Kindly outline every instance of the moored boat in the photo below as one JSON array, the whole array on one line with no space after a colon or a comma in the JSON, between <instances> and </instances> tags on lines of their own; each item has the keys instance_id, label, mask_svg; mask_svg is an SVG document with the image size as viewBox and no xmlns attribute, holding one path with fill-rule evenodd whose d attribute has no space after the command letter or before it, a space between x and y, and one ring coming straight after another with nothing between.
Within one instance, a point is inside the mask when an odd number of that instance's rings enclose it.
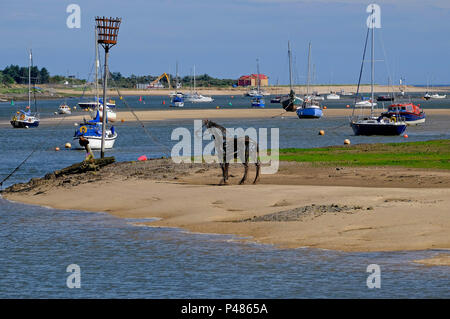
<instances>
[{"instance_id":1,"label":"moored boat","mask_svg":"<svg viewBox=\"0 0 450 319\"><path fill-rule=\"evenodd\" d=\"M58 113L61 114L71 114L71 108L65 103L61 104L58 108Z\"/></svg>"},{"instance_id":2,"label":"moored boat","mask_svg":"<svg viewBox=\"0 0 450 319\"><path fill-rule=\"evenodd\" d=\"M368 48L367 47L370 30L371 32L371 96L370 100L366 100L355 103L358 97L365 58L366 49L364 49L364 53L362 61L360 73L355 100L352 117L350 121L350 125L355 135L362 135L366 136L377 135L384 135L393 136L402 134L406 129L407 125L403 118L397 113L395 117L394 116L388 117L384 115L376 116L374 110L374 106L377 104L374 102L374 59L375 55L374 36L374 32L375 28L373 19L368 26L368 27L364 48ZM370 116L361 115L355 116L355 109L359 108L363 110L364 109L370 107ZM372 20L374 13L374 7L372 4Z\"/></svg>"},{"instance_id":3,"label":"moored boat","mask_svg":"<svg viewBox=\"0 0 450 319\"><path fill-rule=\"evenodd\" d=\"M73 140L79 142L81 136L89 141L89 145L92 150L97 150L101 149L102 131L102 122L100 119L100 115L98 110L97 115L93 120L86 121L85 119L84 122L74 134ZM104 149L112 149L115 141L117 137L114 127L109 128L111 129L106 129L105 134L105 142Z\"/></svg>"},{"instance_id":4,"label":"moored boat","mask_svg":"<svg viewBox=\"0 0 450 319\"><path fill-rule=\"evenodd\" d=\"M381 115L390 118L396 118L400 117L405 121L407 125L414 125L424 123L426 119L426 115L424 111L420 107L420 105L415 105L412 103L401 103L397 104L393 104L388 107L388 111L383 113Z\"/></svg>"},{"instance_id":5,"label":"moored boat","mask_svg":"<svg viewBox=\"0 0 450 319\"><path fill-rule=\"evenodd\" d=\"M30 108L31 104L31 79L32 57L32 52L30 49L29 57L28 80L28 104L24 110L18 110L12 117L10 122L13 128L27 128L38 127L40 122L39 115L37 109L36 98L35 101L35 112L33 115Z\"/></svg>"}]
</instances>

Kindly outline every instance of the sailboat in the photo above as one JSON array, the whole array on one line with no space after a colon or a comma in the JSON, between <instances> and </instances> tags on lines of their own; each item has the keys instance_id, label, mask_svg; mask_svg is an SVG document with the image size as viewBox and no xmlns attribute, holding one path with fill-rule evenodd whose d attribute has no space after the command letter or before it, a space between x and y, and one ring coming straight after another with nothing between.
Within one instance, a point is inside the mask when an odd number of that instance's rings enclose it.
<instances>
[{"instance_id":1,"label":"sailboat","mask_svg":"<svg viewBox=\"0 0 450 319\"><path fill-rule=\"evenodd\" d=\"M322 117L323 113L320 104L313 96L309 95L310 83L310 70L311 62L310 64L311 56L311 43L309 43L308 58L308 63L307 86L307 92L304 100L301 106L297 108L296 112L299 118L318 118Z\"/></svg>"},{"instance_id":2,"label":"sailboat","mask_svg":"<svg viewBox=\"0 0 450 319\"><path fill-rule=\"evenodd\" d=\"M294 112L300 106L303 101L304 100L297 96L296 95L293 89L292 72L292 55L290 46L290 42L288 40L288 48L289 70L289 75L290 91L289 95L280 98L280 103L285 110L290 112Z\"/></svg>"},{"instance_id":3,"label":"sailboat","mask_svg":"<svg viewBox=\"0 0 450 319\"><path fill-rule=\"evenodd\" d=\"M195 88L196 86L196 81L195 68L195 64L194 67L193 86L193 91L189 94L187 95L186 100L186 101L194 103L210 102L214 101L212 97L204 96L198 93Z\"/></svg>"},{"instance_id":4,"label":"sailboat","mask_svg":"<svg viewBox=\"0 0 450 319\"><path fill-rule=\"evenodd\" d=\"M101 150L102 130L102 121L100 118L100 113L97 109L96 116L93 120L86 121L84 118L84 124L80 125L79 129L75 131L73 139L75 141L79 141L81 136L89 141L89 145L92 150ZM117 133L112 125L111 129L106 129L105 134L105 149L112 149L115 141L117 137Z\"/></svg>"},{"instance_id":5,"label":"sailboat","mask_svg":"<svg viewBox=\"0 0 450 319\"><path fill-rule=\"evenodd\" d=\"M184 100L183 93L181 92L175 91L170 94L171 96L171 100L170 107L184 107ZM178 63L177 61L176 68L176 81L175 88L177 89L181 88L181 85L179 81L178 67Z\"/></svg>"},{"instance_id":6,"label":"sailboat","mask_svg":"<svg viewBox=\"0 0 450 319\"><path fill-rule=\"evenodd\" d=\"M98 69L100 68L100 64L98 54L97 32L95 28L95 84L94 82L95 88L95 101L83 102L79 102L78 105L81 109L88 110L94 110L91 114L92 118L95 119L98 109L100 116L100 120L102 120L103 109L104 101L99 97L98 88ZM116 119L116 114L113 109L115 108L115 101L110 100L106 102L106 107L107 117L110 122L114 122Z\"/></svg>"},{"instance_id":7,"label":"sailboat","mask_svg":"<svg viewBox=\"0 0 450 319\"><path fill-rule=\"evenodd\" d=\"M104 148L109 149L113 148L116 138L117 140L118 135L113 126L109 129L103 126L103 120L101 114L103 111L103 101L98 96L97 69L99 64L98 61L98 50L97 31L97 27L95 27L95 36L96 40L95 44L96 54L96 100L100 102L96 109L95 117L91 120L87 121L83 118L83 124L74 132L73 140L78 140L81 146L80 140L81 136L89 141L90 148L93 150L102 150L102 135L104 129L105 131L105 139ZM105 113L105 124L109 122L111 113L115 115L115 112L110 112L108 106ZM103 88L103 93L105 97L107 90L106 81L104 81ZM104 71L105 80L108 74L106 63L105 64L105 71Z\"/></svg>"},{"instance_id":8,"label":"sailboat","mask_svg":"<svg viewBox=\"0 0 450 319\"><path fill-rule=\"evenodd\" d=\"M28 83L28 106L26 106L25 110L18 110L13 116L10 122L14 128L25 128L38 127L40 122L39 115L37 112L37 105L35 100L35 112L33 115L31 112L31 79L32 57L32 52L30 48L29 57Z\"/></svg>"},{"instance_id":9,"label":"sailboat","mask_svg":"<svg viewBox=\"0 0 450 319\"><path fill-rule=\"evenodd\" d=\"M372 9L372 18L371 23L368 27L368 29L365 42L364 51L358 85L352 117L350 123L350 125L353 130L355 135L401 135L406 129L407 125L403 118L397 113L397 116L387 117L385 115L375 116L374 109L374 90L374 57L375 53L374 42L374 33L375 25L373 20L374 18L374 9ZM358 96L361 78L369 35L370 30L372 30L371 35L371 85L370 116L354 116L356 108L364 109L364 105L362 108L356 102Z\"/></svg>"},{"instance_id":10,"label":"sailboat","mask_svg":"<svg viewBox=\"0 0 450 319\"><path fill-rule=\"evenodd\" d=\"M264 108L265 106L265 102L261 93L260 84L260 76L259 65L259 61L260 60L256 59L257 65L257 94L253 96L253 97L251 100L251 106L253 107Z\"/></svg>"}]
</instances>

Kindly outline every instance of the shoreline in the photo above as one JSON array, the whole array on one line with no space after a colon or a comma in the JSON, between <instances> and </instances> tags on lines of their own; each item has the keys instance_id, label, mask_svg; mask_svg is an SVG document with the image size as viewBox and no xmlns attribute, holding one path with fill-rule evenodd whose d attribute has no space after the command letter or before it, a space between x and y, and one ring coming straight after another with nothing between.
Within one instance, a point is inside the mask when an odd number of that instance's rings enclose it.
<instances>
[{"instance_id":1,"label":"shoreline","mask_svg":"<svg viewBox=\"0 0 450 319\"><path fill-rule=\"evenodd\" d=\"M389 184L390 175L383 177L383 173L392 173L392 169L379 167L369 168L316 168L300 163L283 163L276 175L262 175L260 184L237 185L243 170L237 166L232 167L231 185L219 187L220 169L214 165L192 164L173 165L167 160L153 160L145 162L115 163L101 169L98 173L49 179L36 180L20 191L2 193L3 198L28 204L34 204L60 209L91 211L96 206L96 211L105 212L121 218L161 218L145 224L154 227L174 227L184 229L190 232L233 235L247 241L272 245L284 249L305 247L354 252L449 249L450 243L448 236L450 225L448 208L450 204L450 172L435 170L397 168L394 172L405 179L399 184ZM117 193L114 198L99 201L99 195ZM412 184L420 178L425 183L418 188ZM370 177L375 181L369 186L363 181ZM307 184L313 176L317 177L313 186ZM254 171L251 167L249 179L253 177Z\"/></svg>"},{"instance_id":2,"label":"shoreline","mask_svg":"<svg viewBox=\"0 0 450 319\"><path fill-rule=\"evenodd\" d=\"M74 88L62 88L58 87L54 88L46 84L39 86L52 93L40 93L35 96L37 100L51 99L78 98L82 96L90 96L95 94L89 87L85 90L84 95L82 90L78 90ZM244 95L249 89L249 87L238 87L234 88L228 87L224 88L218 87L204 88L206 87L197 87L196 91L204 95L220 96L223 95ZM167 96L176 90L167 88L161 89L152 89L118 88L122 96ZM321 85L310 85L310 92L316 91L323 96L332 92L340 93L342 91L349 93L356 92L357 86L353 84L346 85L342 84L330 85L325 84ZM450 91L450 87L433 87L432 90L419 86L405 86L406 95L411 93L415 94L419 93L434 92L441 93ZM271 86L261 88L271 95L284 95L289 94L290 89L288 85L283 86ZM28 98L27 94L17 93L0 93L0 99L20 101L26 101ZM399 92L398 86L374 85L374 94L385 93ZM306 85L294 85L294 91L301 95L306 93ZM107 95L111 98L119 99L117 89L108 89ZM370 84L360 85L360 92L365 94L370 93ZM190 88L182 88L178 91L189 92ZM26 88L26 86L20 85L15 85L15 88Z\"/></svg>"}]
</instances>

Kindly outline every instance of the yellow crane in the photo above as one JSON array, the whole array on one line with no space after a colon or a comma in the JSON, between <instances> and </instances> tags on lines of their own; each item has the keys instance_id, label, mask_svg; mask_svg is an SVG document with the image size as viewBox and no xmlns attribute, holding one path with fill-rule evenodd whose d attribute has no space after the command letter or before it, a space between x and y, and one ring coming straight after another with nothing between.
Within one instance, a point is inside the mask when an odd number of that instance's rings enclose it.
<instances>
[{"instance_id":1,"label":"yellow crane","mask_svg":"<svg viewBox=\"0 0 450 319\"><path fill-rule=\"evenodd\" d=\"M170 78L168 74L164 72L162 75L161 75L156 79L150 83L150 87L153 87L155 83L159 82L161 79L165 77L168 83L169 89L171 89Z\"/></svg>"}]
</instances>

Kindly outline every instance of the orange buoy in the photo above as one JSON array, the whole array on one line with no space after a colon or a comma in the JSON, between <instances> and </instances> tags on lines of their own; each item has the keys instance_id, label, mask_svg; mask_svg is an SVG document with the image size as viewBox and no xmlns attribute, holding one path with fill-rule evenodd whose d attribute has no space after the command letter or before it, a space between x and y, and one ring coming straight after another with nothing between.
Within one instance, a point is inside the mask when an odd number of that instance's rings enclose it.
<instances>
[{"instance_id":1,"label":"orange buoy","mask_svg":"<svg viewBox=\"0 0 450 319\"><path fill-rule=\"evenodd\" d=\"M349 139L345 139L344 141L344 145L350 145L351 144Z\"/></svg>"},{"instance_id":2,"label":"orange buoy","mask_svg":"<svg viewBox=\"0 0 450 319\"><path fill-rule=\"evenodd\" d=\"M318 134L323 136L325 133L325 131L324 130L320 130L319 132L320 133Z\"/></svg>"},{"instance_id":3,"label":"orange buoy","mask_svg":"<svg viewBox=\"0 0 450 319\"><path fill-rule=\"evenodd\" d=\"M55 147L55 151L59 151L61 149L59 147Z\"/></svg>"},{"instance_id":4,"label":"orange buoy","mask_svg":"<svg viewBox=\"0 0 450 319\"><path fill-rule=\"evenodd\" d=\"M403 135L404 138L408 138L408 135L406 134Z\"/></svg>"},{"instance_id":5,"label":"orange buoy","mask_svg":"<svg viewBox=\"0 0 450 319\"><path fill-rule=\"evenodd\" d=\"M65 148L66 148L70 149L71 147L71 142L70 144L69 142L65 144Z\"/></svg>"},{"instance_id":6,"label":"orange buoy","mask_svg":"<svg viewBox=\"0 0 450 319\"><path fill-rule=\"evenodd\" d=\"M347 108L351 107L349 106L351 105L346 105Z\"/></svg>"},{"instance_id":7,"label":"orange buoy","mask_svg":"<svg viewBox=\"0 0 450 319\"><path fill-rule=\"evenodd\" d=\"M121 119L121 123L124 123L124 119Z\"/></svg>"},{"instance_id":8,"label":"orange buoy","mask_svg":"<svg viewBox=\"0 0 450 319\"><path fill-rule=\"evenodd\" d=\"M139 157L138 160L139 161L146 161L147 159L148 158L144 155L143 155Z\"/></svg>"},{"instance_id":9,"label":"orange buoy","mask_svg":"<svg viewBox=\"0 0 450 319\"><path fill-rule=\"evenodd\" d=\"M162 104L165 105L165 101L164 99Z\"/></svg>"},{"instance_id":10,"label":"orange buoy","mask_svg":"<svg viewBox=\"0 0 450 319\"><path fill-rule=\"evenodd\" d=\"M325 106L323 106L323 109L327 109L327 107Z\"/></svg>"}]
</instances>

